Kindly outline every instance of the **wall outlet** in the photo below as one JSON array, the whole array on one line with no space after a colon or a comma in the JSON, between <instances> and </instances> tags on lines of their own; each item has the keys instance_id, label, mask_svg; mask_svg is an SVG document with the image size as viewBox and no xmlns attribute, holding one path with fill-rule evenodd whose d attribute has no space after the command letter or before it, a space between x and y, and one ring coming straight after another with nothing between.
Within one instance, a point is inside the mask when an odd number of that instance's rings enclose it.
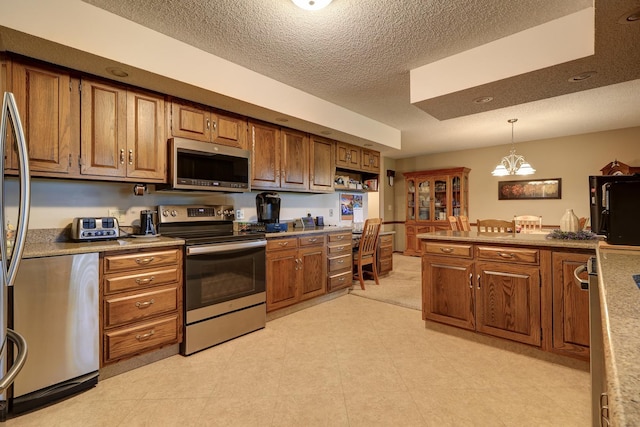
<instances>
[{"instance_id":1,"label":"wall outlet","mask_svg":"<svg viewBox=\"0 0 640 427\"><path fill-rule=\"evenodd\" d=\"M238 220L243 220L244 218L244 210L242 209L237 209L236 212L235 219Z\"/></svg>"},{"instance_id":2,"label":"wall outlet","mask_svg":"<svg viewBox=\"0 0 640 427\"><path fill-rule=\"evenodd\" d=\"M329 217L333 217L334 211L333 213L333 209L329 209Z\"/></svg>"},{"instance_id":3,"label":"wall outlet","mask_svg":"<svg viewBox=\"0 0 640 427\"><path fill-rule=\"evenodd\" d=\"M108 214L108 216L116 218L119 224L122 224L125 220L126 214L126 210L114 209L109 209Z\"/></svg>"}]
</instances>

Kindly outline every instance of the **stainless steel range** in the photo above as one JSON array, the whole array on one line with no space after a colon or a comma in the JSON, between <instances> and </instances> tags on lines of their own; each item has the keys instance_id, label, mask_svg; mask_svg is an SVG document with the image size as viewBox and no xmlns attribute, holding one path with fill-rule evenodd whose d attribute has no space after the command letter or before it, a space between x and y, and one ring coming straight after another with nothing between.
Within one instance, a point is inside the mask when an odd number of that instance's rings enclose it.
<instances>
[{"instance_id":1,"label":"stainless steel range","mask_svg":"<svg viewBox=\"0 0 640 427\"><path fill-rule=\"evenodd\" d=\"M158 209L158 234L185 239L184 274L184 293L185 323L184 338L181 348L181 354L188 355L223 342L265 327L266 321L265 262L266 239L263 232L233 232L234 206L210 205L160 205Z\"/></svg>"}]
</instances>

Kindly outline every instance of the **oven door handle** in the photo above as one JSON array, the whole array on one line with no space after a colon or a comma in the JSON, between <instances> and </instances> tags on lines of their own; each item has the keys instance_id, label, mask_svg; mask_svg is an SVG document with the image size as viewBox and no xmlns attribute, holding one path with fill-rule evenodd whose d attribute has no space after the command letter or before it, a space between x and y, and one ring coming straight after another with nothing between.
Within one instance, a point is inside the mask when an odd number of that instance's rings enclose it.
<instances>
[{"instance_id":1,"label":"oven door handle","mask_svg":"<svg viewBox=\"0 0 640 427\"><path fill-rule=\"evenodd\" d=\"M237 243L227 243L211 245L207 245L187 247L186 254L187 256L205 254L217 253L226 252L245 249L262 247L266 247L267 243L266 240L257 240L255 241L248 241Z\"/></svg>"}]
</instances>

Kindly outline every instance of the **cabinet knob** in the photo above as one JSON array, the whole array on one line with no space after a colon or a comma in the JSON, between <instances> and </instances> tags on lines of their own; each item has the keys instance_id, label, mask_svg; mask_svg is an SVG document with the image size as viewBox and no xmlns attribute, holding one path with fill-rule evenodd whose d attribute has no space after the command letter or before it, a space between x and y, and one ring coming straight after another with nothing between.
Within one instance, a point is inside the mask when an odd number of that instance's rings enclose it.
<instances>
[{"instance_id":1,"label":"cabinet knob","mask_svg":"<svg viewBox=\"0 0 640 427\"><path fill-rule=\"evenodd\" d=\"M133 151L131 148L129 151L129 165L132 165L133 163Z\"/></svg>"},{"instance_id":2,"label":"cabinet knob","mask_svg":"<svg viewBox=\"0 0 640 427\"><path fill-rule=\"evenodd\" d=\"M123 164L124 164L124 149L121 149L120 152L120 163Z\"/></svg>"}]
</instances>

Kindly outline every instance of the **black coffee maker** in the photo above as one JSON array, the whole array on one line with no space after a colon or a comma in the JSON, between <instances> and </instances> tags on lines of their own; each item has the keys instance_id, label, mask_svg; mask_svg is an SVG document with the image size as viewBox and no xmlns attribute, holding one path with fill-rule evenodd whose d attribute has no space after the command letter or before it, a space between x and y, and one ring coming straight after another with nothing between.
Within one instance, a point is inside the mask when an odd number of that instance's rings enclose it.
<instances>
[{"instance_id":1,"label":"black coffee maker","mask_svg":"<svg viewBox=\"0 0 640 427\"><path fill-rule=\"evenodd\" d=\"M278 193L272 192L261 192L256 197L256 203L258 222L265 224L279 223L280 203L280 197Z\"/></svg>"}]
</instances>

